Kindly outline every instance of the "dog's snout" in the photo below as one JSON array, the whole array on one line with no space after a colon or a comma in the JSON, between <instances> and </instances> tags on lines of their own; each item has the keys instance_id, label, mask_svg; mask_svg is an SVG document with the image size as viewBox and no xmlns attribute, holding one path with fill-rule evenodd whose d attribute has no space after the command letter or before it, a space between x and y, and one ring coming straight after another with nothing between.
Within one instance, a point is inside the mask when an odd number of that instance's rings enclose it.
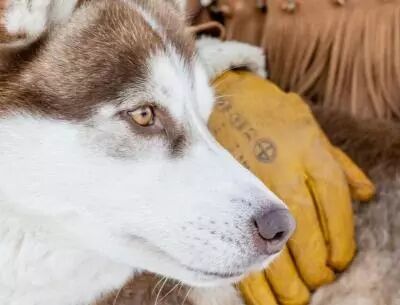
<instances>
[{"instance_id":1,"label":"dog's snout","mask_svg":"<svg viewBox=\"0 0 400 305\"><path fill-rule=\"evenodd\" d=\"M259 215L254 218L254 222L257 229L258 233L261 238L266 244L262 246L268 254L273 254L278 252L283 249L284 246L294 231L296 226L295 221L293 217L287 209L280 208L267 211Z\"/></svg>"}]
</instances>

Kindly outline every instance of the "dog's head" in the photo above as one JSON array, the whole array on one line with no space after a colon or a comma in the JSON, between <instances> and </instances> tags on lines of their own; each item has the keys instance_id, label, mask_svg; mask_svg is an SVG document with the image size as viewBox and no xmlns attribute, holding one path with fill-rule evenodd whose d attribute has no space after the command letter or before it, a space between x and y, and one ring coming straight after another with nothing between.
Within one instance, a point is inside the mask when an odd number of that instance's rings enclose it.
<instances>
[{"instance_id":1,"label":"dog's head","mask_svg":"<svg viewBox=\"0 0 400 305\"><path fill-rule=\"evenodd\" d=\"M294 223L284 204L218 145L208 131L205 121L213 106L213 95L202 67L197 58L192 37L187 32L175 5L156 1L97 0L83 5L73 15L68 23L54 30L29 61L22 64L5 78L0 101L0 204L8 206L45 230L52 231L59 240L65 240L136 268L144 269L180 280L193 285L210 285L238 279L249 270L263 267L280 251L294 228Z\"/></svg>"}]
</instances>

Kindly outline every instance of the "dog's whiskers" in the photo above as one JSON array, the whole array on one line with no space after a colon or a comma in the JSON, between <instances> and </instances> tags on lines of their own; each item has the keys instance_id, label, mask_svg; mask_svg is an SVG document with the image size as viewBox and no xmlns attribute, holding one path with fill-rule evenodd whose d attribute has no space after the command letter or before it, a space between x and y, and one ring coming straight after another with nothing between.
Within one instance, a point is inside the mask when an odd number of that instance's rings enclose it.
<instances>
[{"instance_id":1,"label":"dog's whiskers","mask_svg":"<svg viewBox=\"0 0 400 305\"><path fill-rule=\"evenodd\" d=\"M122 286L118 291L113 301L112 305L116 305L121 292L122 292L123 288Z\"/></svg>"},{"instance_id":2,"label":"dog's whiskers","mask_svg":"<svg viewBox=\"0 0 400 305\"><path fill-rule=\"evenodd\" d=\"M180 282L176 283L161 299L160 298L160 302L162 301L177 288L181 283L182 282Z\"/></svg>"},{"instance_id":3,"label":"dog's whiskers","mask_svg":"<svg viewBox=\"0 0 400 305\"><path fill-rule=\"evenodd\" d=\"M214 89L218 89L223 83L227 81L228 80L224 79L222 80L218 80L215 82L213 84Z\"/></svg>"},{"instance_id":4,"label":"dog's whiskers","mask_svg":"<svg viewBox=\"0 0 400 305\"><path fill-rule=\"evenodd\" d=\"M178 293L180 293L180 292L183 287L183 282L181 281L179 281L179 286Z\"/></svg>"},{"instance_id":5,"label":"dog's whiskers","mask_svg":"<svg viewBox=\"0 0 400 305\"><path fill-rule=\"evenodd\" d=\"M192 287L190 287L187 292L181 304L182 305L184 305L192 289Z\"/></svg>"},{"instance_id":6,"label":"dog's whiskers","mask_svg":"<svg viewBox=\"0 0 400 305\"><path fill-rule=\"evenodd\" d=\"M215 98L218 102L218 100L230 97L234 97L238 95L217 95L219 96L215 96Z\"/></svg>"},{"instance_id":7,"label":"dog's whiskers","mask_svg":"<svg viewBox=\"0 0 400 305\"><path fill-rule=\"evenodd\" d=\"M160 278L157 282L152 290L151 295L153 295L156 289L159 285L165 278L164 276Z\"/></svg>"},{"instance_id":8,"label":"dog's whiskers","mask_svg":"<svg viewBox=\"0 0 400 305\"><path fill-rule=\"evenodd\" d=\"M162 290L167 282L168 280L168 278L166 277L164 277L164 280L156 296L156 298L154 304L155 305L157 305L159 297L160 297Z\"/></svg>"}]
</instances>

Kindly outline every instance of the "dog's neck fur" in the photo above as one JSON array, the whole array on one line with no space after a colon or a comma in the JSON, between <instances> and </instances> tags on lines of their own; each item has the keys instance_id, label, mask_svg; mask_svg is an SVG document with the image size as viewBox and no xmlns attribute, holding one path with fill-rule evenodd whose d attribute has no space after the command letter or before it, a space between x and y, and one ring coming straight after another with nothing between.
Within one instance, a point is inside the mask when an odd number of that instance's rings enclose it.
<instances>
[{"instance_id":1,"label":"dog's neck fur","mask_svg":"<svg viewBox=\"0 0 400 305\"><path fill-rule=\"evenodd\" d=\"M48 304L69 305L88 304L104 293L122 286L129 277L133 275L134 270L126 265L118 264L87 250L80 249L67 243L61 243L56 235L38 219L33 223L31 217L25 219L8 208L0 198L1 213L0 218L0 267L1 271L0 282L0 304L21 305L31 304L44 305Z\"/></svg>"}]
</instances>

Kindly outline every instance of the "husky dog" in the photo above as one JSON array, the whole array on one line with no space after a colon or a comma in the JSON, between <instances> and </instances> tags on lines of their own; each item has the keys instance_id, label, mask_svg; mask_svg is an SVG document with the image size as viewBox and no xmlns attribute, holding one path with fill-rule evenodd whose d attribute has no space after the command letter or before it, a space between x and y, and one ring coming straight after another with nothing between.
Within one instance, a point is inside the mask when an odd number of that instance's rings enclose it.
<instances>
[{"instance_id":1,"label":"husky dog","mask_svg":"<svg viewBox=\"0 0 400 305\"><path fill-rule=\"evenodd\" d=\"M8 55L1 65L0 84L0 304L15 305L86 305L108 291L119 288L131 277L145 270L197 287L212 287L237 281L250 271L263 269L281 250L295 228L294 220L283 203L214 141L205 124L214 100L205 71L198 58L193 39L185 29L181 11L182 5L173 1L117 0L70 1L62 0L10 0L1 2L1 31L9 40L0 46Z\"/></svg>"}]
</instances>

